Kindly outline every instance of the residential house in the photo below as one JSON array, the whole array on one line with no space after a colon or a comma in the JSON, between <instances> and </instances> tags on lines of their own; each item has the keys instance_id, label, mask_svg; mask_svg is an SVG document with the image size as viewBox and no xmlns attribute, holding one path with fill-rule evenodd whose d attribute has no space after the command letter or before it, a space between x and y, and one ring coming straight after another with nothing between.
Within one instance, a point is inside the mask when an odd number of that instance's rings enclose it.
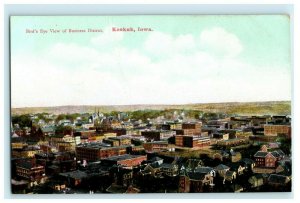
<instances>
[{"instance_id":1,"label":"residential house","mask_svg":"<svg viewBox=\"0 0 300 203\"><path fill-rule=\"evenodd\" d=\"M87 173L79 170L75 170L77 171L74 171L62 173L58 174L65 180L66 185L73 187L75 187L81 184L84 179L88 177Z\"/></svg>"},{"instance_id":2,"label":"residential house","mask_svg":"<svg viewBox=\"0 0 300 203\"><path fill-rule=\"evenodd\" d=\"M113 183L118 184L116 185L124 186L128 187L128 186L132 185L133 179L133 171L122 166L118 165L114 165L110 170L111 176L114 178Z\"/></svg>"},{"instance_id":3,"label":"residential house","mask_svg":"<svg viewBox=\"0 0 300 203\"><path fill-rule=\"evenodd\" d=\"M231 183L235 180L236 180L237 175L236 171L233 171L229 170L227 171L226 172L223 180L223 184L225 184L225 181L227 181Z\"/></svg>"},{"instance_id":4,"label":"residential house","mask_svg":"<svg viewBox=\"0 0 300 203\"><path fill-rule=\"evenodd\" d=\"M197 168L193 171L188 171L184 169L180 171L179 188L179 192L203 192L205 187L213 184L213 177L215 176L215 172L212 168L208 167L201 167Z\"/></svg>"},{"instance_id":5,"label":"residential house","mask_svg":"<svg viewBox=\"0 0 300 203\"><path fill-rule=\"evenodd\" d=\"M44 136L47 137L53 136L55 133L55 127L51 125L46 125L48 126L44 126L40 128Z\"/></svg>"},{"instance_id":6,"label":"residential house","mask_svg":"<svg viewBox=\"0 0 300 203\"><path fill-rule=\"evenodd\" d=\"M184 164L187 170L194 170L196 168L204 166L204 164L202 160L200 159L188 159L185 164Z\"/></svg>"},{"instance_id":7,"label":"residential house","mask_svg":"<svg viewBox=\"0 0 300 203\"><path fill-rule=\"evenodd\" d=\"M257 167L258 167L275 168L276 166L277 159L273 154L275 153L260 151L259 151L254 155L255 161L255 163Z\"/></svg>"},{"instance_id":8,"label":"residential house","mask_svg":"<svg viewBox=\"0 0 300 203\"><path fill-rule=\"evenodd\" d=\"M244 173L245 168L242 163L238 162L234 163L232 163L228 166L230 166L230 171L232 171L236 172L237 175L243 175Z\"/></svg>"},{"instance_id":9,"label":"residential house","mask_svg":"<svg viewBox=\"0 0 300 203\"><path fill-rule=\"evenodd\" d=\"M219 164L219 165L214 168L214 169L220 177L225 177L226 172L229 171L230 167L227 166L222 164Z\"/></svg>"},{"instance_id":10,"label":"residential house","mask_svg":"<svg viewBox=\"0 0 300 203\"><path fill-rule=\"evenodd\" d=\"M268 144L268 148L271 149L279 149L280 148L278 143L276 142L272 142Z\"/></svg>"},{"instance_id":11,"label":"residential house","mask_svg":"<svg viewBox=\"0 0 300 203\"><path fill-rule=\"evenodd\" d=\"M268 148L267 145L262 145L260 149L260 151L264 152L268 152Z\"/></svg>"},{"instance_id":12,"label":"residential house","mask_svg":"<svg viewBox=\"0 0 300 203\"><path fill-rule=\"evenodd\" d=\"M147 162L152 163L158 163L160 166L163 162L165 160L161 158L156 156L152 158L147 161Z\"/></svg>"},{"instance_id":13,"label":"residential house","mask_svg":"<svg viewBox=\"0 0 300 203\"><path fill-rule=\"evenodd\" d=\"M255 166L255 161L251 160L253 159L246 158L242 158L244 159L241 159L240 163L241 163L244 168L245 166L245 171L248 172L254 171L253 170L253 169Z\"/></svg>"},{"instance_id":14,"label":"residential house","mask_svg":"<svg viewBox=\"0 0 300 203\"><path fill-rule=\"evenodd\" d=\"M140 192L140 189L136 188L131 185L127 187L128 186L121 186L113 183L113 184L106 189L106 192L114 194L135 194Z\"/></svg>"},{"instance_id":15,"label":"residential house","mask_svg":"<svg viewBox=\"0 0 300 203\"><path fill-rule=\"evenodd\" d=\"M177 176L179 173L178 165L176 164L163 163L162 165L161 163L161 167L160 170L164 175L174 177L172 176Z\"/></svg>"},{"instance_id":16,"label":"residential house","mask_svg":"<svg viewBox=\"0 0 300 203\"><path fill-rule=\"evenodd\" d=\"M212 177L216 177L216 172L213 168L204 166L200 166L202 167L197 167L193 170L196 172L207 174L208 174Z\"/></svg>"},{"instance_id":17,"label":"residential house","mask_svg":"<svg viewBox=\"0 0 300 203\"><path fill-rule=\"evenodd\" d=\"M265 181L264 183L264 178L262 174L255 174L251 176L248 180L248 182L251 186L251 188L256 188L261 186L264 185Z\"/></svg>"},{"instance_id":18,"label":"residential house","mask_svg":"<svg viewBox=\"0 0 300 203\"><path fill-rule=\"evenodd\" d=\"M140 174L144 176L146 175L150 175L156 177L157 177L161 176L161 165L156 162L154 163L149 164L143 169L145 170L140 171Z\"/></svg>"},{"instance_id":19,"label":"residential house","mask_svg":"<svg viewBox=\"0 0 300 203\"><path fill-rule=\"evenodd\" d=\"M268 179L268 185L275 187L283 187L287 185L291 180L290 177L282 175L275 174L271 174Z\"/></svg>"}]
</instances>

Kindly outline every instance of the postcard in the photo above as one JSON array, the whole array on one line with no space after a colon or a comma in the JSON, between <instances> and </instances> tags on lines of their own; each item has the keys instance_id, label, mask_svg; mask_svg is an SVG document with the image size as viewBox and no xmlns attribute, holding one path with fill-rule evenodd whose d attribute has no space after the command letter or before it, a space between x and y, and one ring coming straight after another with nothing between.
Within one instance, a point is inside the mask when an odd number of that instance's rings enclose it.
<instances>
[{"instance_id":1,"label":"postcard","mask_svg":"<svg viewBox=\"0 0 300 203\"><path fill-rule=\"evenodd\" d=\"M120 16L10 16L11 123L11 193L16 194L67 194L180 193L288 192L292 190L292 154L291 150L292 130L291 102L292 82L290 20L288 15L124 15Z\"/></svg>"}]
</instances>

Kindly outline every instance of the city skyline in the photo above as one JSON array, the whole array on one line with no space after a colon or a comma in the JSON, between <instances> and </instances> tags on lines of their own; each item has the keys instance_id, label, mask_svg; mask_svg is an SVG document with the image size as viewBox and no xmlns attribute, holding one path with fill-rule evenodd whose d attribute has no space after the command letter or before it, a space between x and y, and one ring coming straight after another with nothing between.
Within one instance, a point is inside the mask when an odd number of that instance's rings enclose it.
<instances>
[{"instance_id":1,"label":"city skyline","mask_svg":"<svg viewBox=\"0 0 300 203\"><path fill-rule=\"evenodd\" d=\"M286 15L212 16L120 16L40 17L11 17L11 103L13 108L22 107L36 107L78 105L182 104L201 103L274 101L291 101L291 77L289 19ZM47 30L54 29L58 30L69 29L77 30L98 29L103 32L49 33L40 34L26 33L26 29ZM112 32L112 27L138 29L139 27L152 29L154 31L140 32Z\"/></svg>"}]
</instances>

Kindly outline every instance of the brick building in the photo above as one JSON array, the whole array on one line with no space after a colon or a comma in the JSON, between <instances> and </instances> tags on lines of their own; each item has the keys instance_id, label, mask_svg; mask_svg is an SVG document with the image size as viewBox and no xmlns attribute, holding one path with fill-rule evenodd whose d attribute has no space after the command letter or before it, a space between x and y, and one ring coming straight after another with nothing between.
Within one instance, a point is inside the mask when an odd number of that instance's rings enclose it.
<instances>
[{"instance_id":1,"label":"brick building","mask_svg":"<svg viewBox=\"0 0 300 203\"><path fill-rule=\"evenodd\" d=\"M201 133L201 131L202 123L200 122L196 123L182 123L182 129L185 130L191 130L191 132L193 132L196 136L197 134L200 135Z\"/></svg>"},{"instance_id":2,"label":"brick building","mask_svg":"<svg viewBox=\"0 0 300 203\"><path fill-rule=\"evenodd\" d=\"M182 127L178 129L174 129L174 130L177 136L178 135L201 135L202 129L201 131L202 125L202 123L182 123L181 126Z\"/></svg>"},{"instance_id":3,"label":"brick building","mask_svg":"<svg viewBox=\"0 0 300 203\"><path fill-rule=\"evenodd\" d=\"M233 138L235 139L221 140L217 141L217 145L220 146L234 146L241 145L245 144L249 142L248 139L238 138Z\"/></svg>"},{"instance_id":4,"label":"brick building","mask_svg":"<svg viewBox=\"0 0 300 203\"><path fill-rule=\"evenodd\" d=\"M213 177L209 174L191 171L184 174L180 175L179 182L179 192L182 193L191 193L204 192L205 185L206 186L208 186L213 183Z\"/></svg>"},{"instance_id":5,"label":"brick building","mask_svg":"<svg viewBox=\"0 0 300 203\"><path fill-rule=\"evenodd\" d=\"M118 142L119 146L126 145L130 145L131 143L131 138L128 136L119 136L117 137L109 138L110 140L114 140Z\"/></svg>"},{"instance_id":6,"label":"brick building","mask_svg":"<svg viewBox=\"0 0 300 203\"><path fill-rule=\"evenodd\" d=\"M161 130L154 130L148 131L148 130L146 131L141 131L141 135L145 137L146 139L151 140L157 141L164 140L165 140L175 135L176 134L175 131Z\"/></svg>"},{"instance_id":7,"label":"brick building","mask_svg":"<svg viewBox=\"0 0 300 203\"><path fill-rule=\"evenodd\" d=\"M102 159L108 158L108 157L121 155L126 154L129 146L125 146L111 147L102 143L91 143L87 144L82 144L77 146L76 149L76 156L78 160L95 161Z\"/></svg>"},{"instance_id":8,"label":"brick building","mask_svg":"<svg viewBox=\"0 0 300 203\"><path fill-rule=\"evenodd\" d=\"M213 133L213 136L212 137L216 139L228 140L229 138L229 133Z\"/></svg>"},{"instance_id":9,"label":"brick building","mask_svg":"<svg viewBox=\"0 0 300 203\"><path fill-rule=\"evenodd\" d=\"M175 144L176 146L185 147L189 147L191 148L196 147L200 147L209 146L210 144L210 138L206 136L204 137L200 136L186 135L176 135L175 138Z\"/></svg>"},{"instance_id":10,"label":"brick building","mask_svg":"<svg viewBox=\"0 0 300 203\"><path fill-rule=\"evenodd\" d=\"M267 124L265 125L264 126L264 135L267 136L274 136L283 135L290 138L291 136L291 126L289 125L273 125Z\"/></svg>"},{"instance_id":11,"label":"brick building","mask_svg":"<svg viewBox=\"0 0 300 203\"><path fill-rule=\"evenodd\" d=\"M31 159L29 160L21 160L16 163L16 173L18 177L26 179L26 180L35 181L42 179L45 173L45 169L44 166L38 165L36 164L35 159Z\"/></svg>"},{"instance_id":12,"label":"brick building","mask_svg":"<svg viewBox=\"0 0 300 203\"><path fill-rule=\"evenodd\" d=\"M11 142L11 149L14 149L12 150L17 149L22 149L27 147L29 145L27 143L21 142Z\"/></svg>"},{"instance_id":13,"label":"brick building","mask_svg":"<svg viewBox=\"0 0 300 203\"><path fill-rule=\"evenodd\" d=\"M169 146L167 141L153 141L155 142L151 142L143 143L143 148L144 146L145 151L150 152L156 152L160 151L169 150Z\"/></svg>"},{"instance_id":14,"label":"brick building","mask_svg":"<svg viewBox=\"0 0 300 203\"><path fill-rule=\"evenodd\" d=\"M170 127L171 130L178 129L182 129L182 123L172 123L171 122Z\"/></svg>"},{"instance_id":15,"label":"brick building","mask_svg":"<svg viewBox=\"0 0 300 203\"><path fill-rule=\"evenodd\" d=\"M52 136L50 140L51 145L55 146L58 150L59 151L63 152L72 151L74 152L75 150L75 138L73 136L69 135L54 135L56 136Z\"/></svg>"},{"instance_id":16,"label":"brick building","mask_svg":"<svg viewBox=\"0 0 300 203\"><path fill-rule=\"evenodd\" d=\"M274 168L276 167L276 163L277 159L276 158L271 152L259 151L254 155L255 161L255 163L257 167L261 167Z\"/></svg>"},{"instance_id":17,"label":"brick building","mask_svg":"<svg viewBox=\"0 0 300 203\"><path fill-rule=\"evenodd\" d=\"M127 133L125 128L114 128L116 129L112 129L110 132L116 133L117 136L120 136L128 134Z\"/></svg>"},{"instance_id":18,"label":"brick building","mask_svg":"<svg viewBox=\"0 0 300 203\"><path fill-rule=\"evenodd\" d=\"M123 154L125 155L116 156L112 156L102 160L103 165L104 164L106 163L110 165L119 165L127 167L132 167L140 165L142 162L147 160L147 157L144 155L135 155Z\"/></svg>"},{"instance_id":19,"label":"brick building","mask_svg":"<svg viewBox=\"0 0 300 203\"><path fill-rule=\"evenodd\" d=\"M40 150L36 149L28 148L24 148L26 149L16 149L12 150L12 152L11 156L14 158L33 158L35 155L36 154L40 152Z\"/></svg>"},{"instance_id":20,"label":"brick building","mask_svg":"<svg viewBox=\"0 0 300 203\"><path fill-rule=\"evenodd\" d=\"M114 140L109 138L107 139L103 139L103 141L101 142L108 144L113 147L120 146L120 144L118 140Z\"/></svg>"},{"instance_id":21,"label":"brick building","mask_svg":"<svg viewBox=\"0 0 300 203\"><path fill-rule=\"evenodd\" d=\"M271 120L271 117L269 116L251 116L253 117L249 118L251 122L251 125L254 126L259 127L263 127L263 125L264 125Z\"/></svg>"}]
</instances>

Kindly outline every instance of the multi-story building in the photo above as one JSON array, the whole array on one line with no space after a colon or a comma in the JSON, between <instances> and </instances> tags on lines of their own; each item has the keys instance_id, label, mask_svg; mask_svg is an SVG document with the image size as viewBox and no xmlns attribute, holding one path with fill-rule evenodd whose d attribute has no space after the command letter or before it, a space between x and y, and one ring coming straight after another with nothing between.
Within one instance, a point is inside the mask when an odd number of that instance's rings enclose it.
<instances>
[{"instance_id":1,"label":"multi-story building","mask_svg":"<svg viewBox=\"0 0 300 203\"><path fill-rule=\"evenodd\" d=\"M267 136L275 136L282 135L287 137L291 137L291 126L289 125L277 125L267 124L265 125L264 126L264 135Z\"/></svg>"},{"instance_id":2,"label":"multi-story building","mask_svg":"<svg viewBox=\"0 0 300 203\"><path fill-rule=\"evenodd\" d=\"M147 157L144 155L135 155L123 154L125 155L116 156L112 156L102 160L103 165L104 164L106 163L112 166L113 165L120 165L126 167L132 167L140 165L142 162L147 160Z\"/></svg>"},{"instance_id":3,"label":"multi-story building","mask_svg":"<svg viewBox=\"0 0 300 203\"><path fill-rule=\"evenodd\" d=\"M109 147L111 146L104 143L88 143L86 144L81 144L77 146L76 147L76 156L78 160L83 161L81 160L92 161L96 161L107 158L112 156L116 156L126 154L127 152L128 146L123 146L113 147Z\"/></svg>"},{"instance_id":4,"label":"multi-story building","mask_svg":"<svg viewBox=\"0 0 300 203\"><path fill-rule=\"evenodd\" d=\"M50 140L51 145L55 146L58 150L59 151L63 152L70 151L75 151L75 138L73 136L69 135L55 135L57 136L52 136Z\"/></svg>"},{"instance_id":5,"label":"multi-story building","mask_svg":"<svg viewBox=\"0 0 300 203\"><path fill-rule=\"evenodd\" d=\"M160 170L164 175L171 176L171 177L173 176L177 176L179 173L178 165L176 164L163 163L162 165L161 163Z\"/></svg>"},{"instance_id":6,"label":"multi-story building","mask_svg":"<svg viewBox=\"0 0 300 203\"><path fill-rule=\"evenodd\" d=\"M182 123L182 129L187 131L188 130L191 132L185 132L188 134L196 135L200 135L201 133L201 131L202 123L200 122L196 123Z\"/></svg>"},{"instance_id":7,"label":"multi-story building","mask_svg":"<svg viewBox=\"0 0 300 203\"><path fill-rule=\"evenodd\" d=\"M150 140L158 141L163 140L165 140L175 135L176 133L175 131L161 130L149 130L151 131L146 130L144 131L142 131L141 134L143 136L147 139Z\"/></svg>"},{"instance_id":8,"label":"multi-story building","mask_svg":"<svg viewBox=\"0 0 300 203\"><path fill-rule=\"evenodd\" d=\"M171 130L178 129L182 129L182 123L172 123L171 122L170 127Z\"/></svg>"},{"instance_id":9,"label":"multi-story building","mask_svg":"<svg viewBox=\"0 0 300 203\"><path fill-rule=\"evenodd\" d=\"M213 184L213 179L214 179L212 174L196 170L195 170L193 171L192 171L181 173L179 180L179 192L182 193L182 192L187 193L192 192L190 193L197 192L204 192L204 190L205 186L209 186L209 185Z\"/></svg>"},{"instance_id":10,"label":"multi-story building","mask_svg":"<svg viewBox=\"0 0 300 203\"><path fill-rule=\"evenodd\" d=\"M203 136L187 135L176 135L175 138L175 144L176 146L185 147L189 147L191 148L196 147L200 147L209 146L210 144L210 138L208 136L202 137Z\"/></svg>"},{"instance_id":11,"label":"multi-story building","mask_svg":"<svg viewBox=\"0 0 300 203\"><path fill-rule=\"evenodd\" d=\"M141 135L145 137L147 140L151 140L158 141L160 140L160 131L158 130L154 130L150 131L141 131Z\"/></svg>"},{"instance_id":12,"label":"multi-story building","mask_svg":"<svg viewBox=\"0 0 300 203\"><path fill-rule=\"evenodd\" d=\"M11 143L11 147L14 151L14 149L22 149L27 147L29 145L27 143L21 142L13 142Z\"/></svg>"},{"instance_id":13,"label":"multi-story building","mask_svg":"<svg viewBox=\"0 0 300 203\"><path fill-rule=\"evenodd\" d=\"M103 141L101 142L108 144L113 147L120 146L120 142L118 140L114 140L114 139L109 138L107 139L103 139Z\"/></svg>"},{"instance_id":14,"label":"multi-story building","mask_svg":"<svg viewBox=\"0 0 300 203\"><path fill-rule=\"evenodd\" d=\"M119 146L126 145L130 145L131 143L131 138L128 136L117 136L119 137L108 138L111 140L117 141L119 145Z\"/></svg>"},{"instance_id":15,"label":"multi-story building","mask_svg":"<svg viewBox=\"0 0 300 203\"><path fill-rule=\"evenodd\" d=\"M12 157L15 158L32 158L36 155L35 154L42 152L41 151L40 149L36 149L27 147L28 148L20 149L16 149L12 150Z\"/></svg>"},{"instance_id":16,"label":"multi-story building","mask_svg":"<svg viewBox=\"0 0 300 203\"><path fill-rule=\"evenodd\" d=\"M146 152L157 152L162 151L169 150L169 145L167 141L155 141L151 142L143 143L143 146Z\"/></svg>"},{"instance_id":17,"label":"multi-story building","mask_svg":"<svg viewBox=\"0 0 300 203\"><path fill-rule=\"evenodd\" d=\"M58 151L56 147L48 144L49 145L40 145L40 149L45 153L56 152Z\"/></svg>"},{"instance_id":18,"label":"multi-story building","mask_svg":"<svg viewBox=\"0 0 300 203\"><path fill-rule=\"evenodd\" d=\"M254 155L255 161L255 163L257 167L261 167L274 168L276 167L276 163L277 159L276 158L271 152L259 151Z\"/></svg>"},{"instance_id":19,"label":"multi-story building","mask_svg":"<svg viewBox=\"0 0 300 203\"><path fill-rule=\"evenodd\" d=\"M22 160L16 164L16 174L21 178L23 178L32 181L38 180L42 178L43 178L44 174L45 174L45 170L44 166L39 165L35 164L35 161L33 160Z\"/></svg>"},{"instance_id":20,"label":"multi-story building","mask_svg":"<svg viewBox=\"0 0 300 203\"><path fill-rule=\"evenodd\" d=\"M126 128L115 128L111 130L110 131L110 132L115 133L116 133L117 137L118 136L126 135L127 133Z\"/></svg>"},{"instance_id":21,"label":"multi-story building","mask_svg":"<svg viewBox=\"0 0 300 203\"><path fill-rule=\"evenodd\" d=\"M202 129L201 131L202 127L202 123L200 122L198 123L183 123L181 124L181 128L177 129L174 129L174 130L177 136L178 135L201 135Z\"/></svg>"},{"instance_id":22,"label":"multi-story building","mask_svg":"<svg viewBox=\"0 0 300 203\"><path fill-rule=\"evenodd\" d=\"M229 133L213 133L213 136L212 137L216 139L227 140L229 139Z\"/></svg>"},{"instance_id":23,"label":"multi-story building","mask_svg":"<svg viewBox=\"0 0 300 203\"><path fill-rule=\"evenodd\" d=\"M269 120L270 122L271 118L270 116L251 116L253 117L249 118L251 122L251 126L259 127L263 127L263 125L265 125Z\"/></svg>"}]
</instances>

